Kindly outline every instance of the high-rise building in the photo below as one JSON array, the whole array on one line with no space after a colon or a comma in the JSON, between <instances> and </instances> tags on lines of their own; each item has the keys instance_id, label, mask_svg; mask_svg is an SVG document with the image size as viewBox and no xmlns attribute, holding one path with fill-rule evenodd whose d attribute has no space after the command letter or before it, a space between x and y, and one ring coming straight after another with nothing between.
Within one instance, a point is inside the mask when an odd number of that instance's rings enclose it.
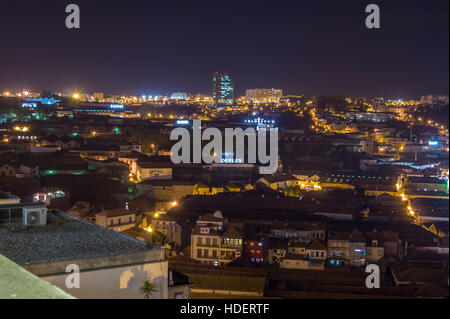
<instances>
[{"instance_id":1,"label":"high-rise building","mask_svg":"<svg viewBox=\"0 0 450 319\"><path fill-rule=\"evenodd\" d=\"M215 72L213 79L213 95L215 104L233 104L233 83L229 75L225 73Z\"/></svg>"},{"instance_id":2,"label":"high-rise building","mask_svg":"<svg viewBox=\"0 0 450 319\"><path fill-rule=\"evenodd\" d=\"M246 98L252 102L261 103L279 102L280 99L283 95L283 91L280 89L276 89L273 88L269 89L250 89L246 90Z\"/></svg>"},{"instance_id":3,"label":"high-rise building","mask_svg":"<svg viewBox=\"0 0 450 319\"><path fill-rule=\"evenodd\" d=\"M429 95L425 96L422 96L420 102L423 104L429 104L427 105L436 104L448 104L449 102L449 98L448 96L440 95Z\"/></svg>"}]
</instances>

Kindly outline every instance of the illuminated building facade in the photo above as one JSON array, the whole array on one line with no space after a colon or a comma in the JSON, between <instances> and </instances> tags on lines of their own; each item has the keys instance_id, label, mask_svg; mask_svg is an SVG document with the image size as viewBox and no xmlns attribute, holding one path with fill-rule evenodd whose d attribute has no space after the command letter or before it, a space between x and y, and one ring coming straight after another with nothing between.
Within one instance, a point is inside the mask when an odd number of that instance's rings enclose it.
<instances>
[{"instance_id":1,"label":"illuminated building facade","mask_svg":"<svg viewBox=\"0 0 450 319\"><path fill-rule=\"evenodd\" d=\"M28 98L24 98L24 101L29 102L29 104L35 103L39 103L43 105L53 105L61 101L54 98L50 98L34 97L30 97Z\"/></svg>"},{"instance_id":2,"label":"illuminated building facade","mask_svg":"<svg viewBox=\"0 0 450 319\"><path fill-rule=\"evenodd\" d=\"M223 266L240 257L241 257L243 250L243 231L233 226L227 224L227 221L219 210L213 214L209 214L198 218L191 235L191 258L201 262L203 265L218 266Z\"/></svg>"},{"instance_id":3,"label":"illuminated building facade","mask_svg":"<svg viewBox=\"0 0 450 319\"><path fill-rule=\"evenodd\" d=\"M449 98L448 96L440 95L429 95L425 96L422 96L420 102L423 104L427 104L429 105L439 103L448 104L449 102Z\"/></svg>"},{"instance_id":4,"label":"illuminated building facade","mask_svg":"<svg viewBox=\"0 0 450 319\"><path fill-rule=\"evenodd\" d=\"M94 93L93 96L94 101L99 102L103 102L105 100L104 95L104 93Z\"/></svg>"},{"instance_id":5,"label":"illuminated building facade","mask_svg":"<svg viewBox=\"0 0 450 319\"><path fill-rule=\"evenodd\" d=\"M213 78L213 96L215 105L222 104L233 104L233 83L229 75L224 73L216 72Z\"/></svg>"},{"instance_id":6,"label":"illuminated building facade","mask_svg":"<svg viewBox=\"0 0 450 319\"><path fill-rule=\"evenodd\" d=\"M171 97L172 100L186 100L187 98L187 94L183 92L176 92L172 94Z\"/></svg>"},{"instance_id":7,"label":"illuminated building facade","mask_svg":"<svg viewBox=\"0 0 450 319\"><path fill-rule=\"evenodd\" d=\"M273 88L269 89L250 89L246 90L246 99L256 103L262 103L279 102L284 92L280 89L276 89Z\"/></svg>"}]
</instances>

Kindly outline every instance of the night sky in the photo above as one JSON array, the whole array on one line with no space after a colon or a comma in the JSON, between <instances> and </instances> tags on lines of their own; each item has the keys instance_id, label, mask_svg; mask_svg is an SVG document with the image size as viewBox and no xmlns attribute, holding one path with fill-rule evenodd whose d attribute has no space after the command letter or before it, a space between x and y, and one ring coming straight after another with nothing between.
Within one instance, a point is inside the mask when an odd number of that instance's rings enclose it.
<instances>
[{"instance_id":1,"label":"night sky","mask_svg":"<svg viewBox=\"0 0 450 319\"><path fill-rule=\"evenodd\" d=\"M194 0L190 1L152 0L141 1L79 0L66 1L58 0L34 1L0 1L0 90L29 88L35 90L102 92L114 94L167 94L177 91L211 94L213 72L220 70L229 73L234 78L237 95L244 94L246 88L275 87L292 94L334 94L417 98L422 94L449 94L449 0L331 1L326 0L312 1ZM81 11L81 29L71 30L65 28L65 6L71 3L79 4ZM381 29L367 29L364 22L366 17L365 5L376 2L381 8Z\"/></svg>"}]
</instances>

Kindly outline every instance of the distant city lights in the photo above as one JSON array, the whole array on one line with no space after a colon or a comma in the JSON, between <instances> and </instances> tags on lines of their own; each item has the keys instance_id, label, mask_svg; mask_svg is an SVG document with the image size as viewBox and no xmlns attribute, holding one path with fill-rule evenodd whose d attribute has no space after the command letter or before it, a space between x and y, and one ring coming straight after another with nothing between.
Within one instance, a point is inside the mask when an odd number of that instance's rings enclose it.
<instances>
[{"instance_id":1,"label":"distant city lights","mask_svg":"<svg viewBox=\"0 0 450 319\"><path fill-rule=\"evenodd\" d=\"M124 105L122 104L110 104L110 109L124 109Z\"/></svg>"},{"instance_id":2,"label":"distant city lights","mask_svg":"<svg viewBox=\"0 0 450 319\"><path fill-rule=\"evenodd\" d=\"M25 102L21 104L22 108L36 108L38 106L37 103L31 103Z\"/></svg>"}]
</instances>

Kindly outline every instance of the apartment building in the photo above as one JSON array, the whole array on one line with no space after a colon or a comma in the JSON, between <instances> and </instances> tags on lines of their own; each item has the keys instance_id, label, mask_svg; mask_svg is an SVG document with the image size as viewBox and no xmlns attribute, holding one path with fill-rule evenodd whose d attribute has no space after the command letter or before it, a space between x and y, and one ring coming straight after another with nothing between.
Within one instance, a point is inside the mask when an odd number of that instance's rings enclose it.
<instances>
[{"instance_id":1,"label":"apartment building","mask_svg":"<svg viewBox=\"0 0 450 319\"><path fill-rule=\"evenodd\" d=\"M246 256L251 263L262 263L266 262L266 251L267 245L265 236L261 235L251 234L246 233L246 239L244 242L244 251Z\"/></svg>"},{"instance_id":2,"label":"apartment building","mask_svg":"<svg viewBox=\"0 0 450 319\"><path fill-rule=\"evenodd\" d=\"M325 242L324 242L320 240L316 239L312 241L306 246L306 256L311 260L321 261L325 261L327 258L327 246Z\"/></svg>"},{"instance_id":3,"label":"apartment building","mask_svg":"<svg viewBox=\"0 0 450 319\"><path fill-rule=\"evenodd\" d=\"M274 222L272 225L271 235L275 238L283 238L296 239L300 241L308 242L315 239L325 240L326 228L326 224L318 222L304 222L296 223L278 222Z\"/></svg>"},{"instance_id":4,"label":"apartment building","mask_svg":"<svg viewBox=\"0 0 450 319\"><path fill-rule=\"evenodd\" d=\"M227 220L225 219L220 211L216 211L214 214L210 214L200 217L197 221L191 236L191 258L199 261L205 264L213 266L222 266L242 256L243 249L243 240L244 238L242 230L233 226L227 224Z\"/></svg>"},{"instance_id":5,"label":"apartment building","mask_svg":"<svg viewBox=\"0 0 450 319\"><path fill-rule=\"evenodd\" d=\"M270 264L279 263L281 262L286 255L289 248L289 240L285 239L269 238L268 246L267 251L267 260Z\"/></svg>"},{"instance_id":6,"label":"apartment building","mask_svg":"<svg viewBox=\"0 0 450 319\"><path fill-rule=\"evenodd\" d=\"M127 209L117 208L118 209L105 210L95 215L96 224L113 230L119 232L132 228L136 226L136 212Z\"/></svg>"},{"instance_id":7,"label":"apartment building","mask_svg":"<svg viewBox=\"0 0 450 319\"><path fill-rule=\"evenodd\" d=\"M349 238L350 242L349 247L349 257L350 265L358 267L359 266L364 266L366 263L366 238L362 232L358 230L354 229L350 234Z\"/></svg>"},{"instance_id":8,"label":"apartment building","mask_svg":"<svg viewBox=\"0 0 450 319\"><path fill-rule=\"evenodd\" d=\"M362 266L368 263L372 263L377 262L385 256L389 255L394 257L398 257L399 251L399 233L392 231L378 231L375 229L369 232L362 232L356 229L352 231L328 231L327 242L328 266L341 266L345 265L356 266Z\"/></svg>"},{"instance_id":9,"label":"apartment building","mask_svg":"<svg viewBox=\"0 0 450 319\"><path fill-rule=\"evenodd\" d=\"M385 256L384 255L383 234L379 232L375 231L371 232L366 233L366 245L367 261L370 263L376 262Z\"/></svg>"},{"instance_id":10,"label":"apartment building","mask_svg":"<svg viewBox=\"0 0 450 319\"><path fill-rule=\"evenodd\" d=\"M178 248L182 249L189 245L191 234L192 228L192 224L187 221L180 219L174 217L169 214L154 215L151 221L151 226L153 230L158 231L164 235L168 239L176 244Z\"/></svg>"}]
</instances>

